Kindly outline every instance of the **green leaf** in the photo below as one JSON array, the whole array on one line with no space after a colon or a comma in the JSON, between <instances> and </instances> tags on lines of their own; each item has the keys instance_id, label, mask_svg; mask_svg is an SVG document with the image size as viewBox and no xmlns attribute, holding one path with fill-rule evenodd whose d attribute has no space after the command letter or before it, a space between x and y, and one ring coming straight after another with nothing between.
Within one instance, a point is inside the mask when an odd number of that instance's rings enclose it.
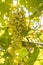
<instances>
[{"instance_id":1,"label":"green leaf","mask_svg":"<svg viewBox=\"0 0 43 65\"><path fill-rule=\"evenodd\" d=\"M24 47L22 47L19 51L20 57L23 58L27 55L27 49Z\"/></svg>"},{"instance_id":2,"label":"green leaf","mask_svg":"<svg viewBox=\"0 0 43 65\"><path fill-rule=\"evenodd\" d=\"M3 2L4 3L0 2L0 11L2 15L9 12L10 8L9 10L10 7L7 3Z\"/></svg>"},{"instance_id":3,"label":"green leaf","mask_svg":"<svg viewBox=\"0 0 43 65\"><path fill-rule=\"evenodd\" d=\"M9 6L11 4L13 0L5 0L5 1Z\"/></svg>"},{"instance_id":4,"label":"green leaf","mask_svg":"<svg viewBox=\"0 0 43 65\"><path fill-rule=\"evenodd\" d=\"M5 32L0 38L0 43L2 47L6 49L6 47L7 49L11 41L11 37L9 35L7 31L5 31Z\"/></svg>"}]
</instances>

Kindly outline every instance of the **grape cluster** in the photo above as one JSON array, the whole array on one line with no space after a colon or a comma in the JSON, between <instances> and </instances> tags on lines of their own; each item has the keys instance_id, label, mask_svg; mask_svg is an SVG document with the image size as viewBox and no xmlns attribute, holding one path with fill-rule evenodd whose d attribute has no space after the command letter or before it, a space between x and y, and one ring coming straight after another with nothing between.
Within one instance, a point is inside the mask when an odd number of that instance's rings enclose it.
<instances>
[{"instance_id":1,"label":"grape cluster","mask_svg":"<svg viewBox=\"0 0 43 65\"><path fill-rule=\"evenodd\" d=\"M17 33L17 35L25 36L27 32L28 28L26 24L26 20L25 13L23 8L18 8L16 9L12 12L11 10L10 21L9 23L13 29L14 33Z\"/></svg>"}]
</instances>

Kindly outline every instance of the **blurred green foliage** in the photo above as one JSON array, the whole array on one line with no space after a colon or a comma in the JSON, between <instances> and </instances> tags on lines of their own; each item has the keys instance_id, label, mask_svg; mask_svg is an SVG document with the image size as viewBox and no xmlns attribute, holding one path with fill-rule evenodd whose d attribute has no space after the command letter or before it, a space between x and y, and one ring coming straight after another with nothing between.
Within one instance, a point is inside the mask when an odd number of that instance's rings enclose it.
<instances>
[{"instance_id":1,"label":"blurred green foliage","mask_svg":"<svg viewBox=\"0 0 43 65\"><path fill-rule=\"evenodd\" d=\"M0 65L37 65L35 64L39 65L43 65L43 46L39 45L36 44L32 46L32 45L35 41L36 43L39 42L42 44L43 42L43 29L40 30L41 27L39 23L40 23L40 21L39 17L40 17L42 13L41 13L43 10L43 0L16 0L18 1L14 0L0 0ZM31 42L32 42L32 44L28 43ZM15 4L16 1L16 6ZM36 27L35 25L36 23Z\"/></svg>"}]
</instances>

